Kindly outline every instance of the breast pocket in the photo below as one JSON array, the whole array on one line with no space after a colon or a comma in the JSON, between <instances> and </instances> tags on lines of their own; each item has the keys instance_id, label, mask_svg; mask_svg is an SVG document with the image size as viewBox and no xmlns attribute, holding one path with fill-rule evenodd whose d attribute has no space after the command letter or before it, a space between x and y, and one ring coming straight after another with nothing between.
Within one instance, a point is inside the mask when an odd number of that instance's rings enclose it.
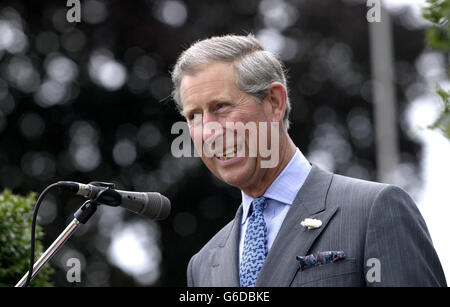
<instances>
[{"instance_id":1,"label":"breast pocket","mask_svg":"<svg viewBox=\"0 0 450 307\"><path fill-rule=\"evenodd\" d=\"M291 286L316 287L347 287L362 286L360 280L361 280L356 259L348 258L347 259L306 269L302 271L299 269Z\"/></svg>"}]
</instances>

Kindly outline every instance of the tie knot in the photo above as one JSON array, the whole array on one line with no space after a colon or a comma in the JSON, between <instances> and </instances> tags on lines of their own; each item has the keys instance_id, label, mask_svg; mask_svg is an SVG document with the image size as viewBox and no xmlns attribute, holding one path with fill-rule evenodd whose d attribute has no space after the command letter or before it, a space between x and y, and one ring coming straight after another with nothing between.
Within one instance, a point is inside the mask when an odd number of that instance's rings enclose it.
<instances>
[{"instance_id":1,"label":"tie knot","mask_svg":"<svg viewBox=\"0 0 450 307\"><path fill-rule=\"evenodd\" d=\"M260 198L256 198L252 201L253 209L256 212L262 212L266 203L267 199L266 197L258 197Z\"/></svg>"}]
</instances>

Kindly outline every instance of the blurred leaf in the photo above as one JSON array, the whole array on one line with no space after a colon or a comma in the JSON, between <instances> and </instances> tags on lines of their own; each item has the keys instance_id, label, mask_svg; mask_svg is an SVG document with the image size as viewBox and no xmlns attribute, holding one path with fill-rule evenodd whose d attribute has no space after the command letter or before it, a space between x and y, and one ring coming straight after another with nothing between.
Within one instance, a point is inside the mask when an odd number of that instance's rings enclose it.
<instances>
[{"instance_id":1,"label":"blurred leaf","mask_svg":"<svg viewBox=\"0 0 450 307\"><path fill-rule=\"evenodd\" d=\"M450 141L450 90L446 91L443 89L438 85L437 88L437 93L441 98L443 102L443 109L440 113L440 114L438 118L433 124L428 127L431 129L438 129L442 131Z\"/></svg>"},{"instance_id":2,"label":"blurred leaf","mask_svg":"<svg viewBox=\"0 0 450 307\"><path fill-rule=\"evenodd\" d=\"M426 39L428 44L433 48L444 51L449 51L450 49L450 1L446 0L427 0L428 6L423 9L423 17L433 24L427 29Z\"/></svg>"},{"instance_id":3,"label":"blurred leaf","mask_svg":"<svg viewBox=\"0 0 450 307\"><path fill-rule=\"evenodd\" d=\"M428 6L423 9L423 17L433 24L427 29L426 40L429 46L435 49L443 51L448 53L450 49L450 1L446 0L428 0L427 2ZM440 129L449 140L450 138L450 92L443 89L438 85L436 93L442 98L444 105L442 110L437 120L433 124L428 127L431 129ZM447 67L447 74L450 73L449 67Z\"/></svg>"}]
</instances>

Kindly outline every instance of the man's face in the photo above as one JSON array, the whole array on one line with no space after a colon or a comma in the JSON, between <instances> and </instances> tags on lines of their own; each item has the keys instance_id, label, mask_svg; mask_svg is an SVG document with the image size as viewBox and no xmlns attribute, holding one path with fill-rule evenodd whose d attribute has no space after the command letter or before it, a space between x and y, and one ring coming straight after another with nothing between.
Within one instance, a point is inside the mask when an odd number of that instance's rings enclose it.
<instances>
[{"instance_id":1,"label":"man's face","mask_svg":"<svg viewBox=\"0 0 450 307\"><path fill-rule=\"evenodd\" d=\"M180 90L183 107L183 113L189 123L191 137L198 152L202 152L202 160L212 173L226 183L241 189L259 182L267 170L262 168L258 150L256 155L248 155L251 142L248 137L242 138L236 137L236 131L227 130L227 123L240 123L245 124L254 122L258 128L260 122L270 122L272 117L270 103L263 101L263 103L256 103L253 97L241 91L235 84L234 68L232 63L222 63L218 62L210 65L195 74L184 76L181 83ZM223 145L215 146L214 150L215 156L207 155L202 151L205 142L210 143L218 137L223 137ZM217 132L206 127L212 127L214 123L222 128ZM226 153L234 152L234 157L226 158ZM236 153L237 150L245 150L245 156ZM227 137L236 140L232 143L228 142Z\"/></svg>"}]
</instances>

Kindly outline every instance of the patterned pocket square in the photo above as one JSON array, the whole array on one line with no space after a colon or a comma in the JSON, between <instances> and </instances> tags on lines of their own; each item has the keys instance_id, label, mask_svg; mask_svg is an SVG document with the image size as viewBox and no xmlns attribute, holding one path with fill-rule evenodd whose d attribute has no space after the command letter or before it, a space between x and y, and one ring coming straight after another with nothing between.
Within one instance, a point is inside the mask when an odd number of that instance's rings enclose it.
<instances>
[{"instance_id":1,"label":"patterned pocket square","mask_svg":"<svg viewBox=\"0 0 450 307\"><path fill-rule=\"evenodd\" d=\"M299 262L300 270L304 271L303 270L317 266L319 266L330 263L346 259L347 258L344 251L325 251L314 254L312 254L305 256L297 256L296 258Z\"/></svg>"}]
</instances>

